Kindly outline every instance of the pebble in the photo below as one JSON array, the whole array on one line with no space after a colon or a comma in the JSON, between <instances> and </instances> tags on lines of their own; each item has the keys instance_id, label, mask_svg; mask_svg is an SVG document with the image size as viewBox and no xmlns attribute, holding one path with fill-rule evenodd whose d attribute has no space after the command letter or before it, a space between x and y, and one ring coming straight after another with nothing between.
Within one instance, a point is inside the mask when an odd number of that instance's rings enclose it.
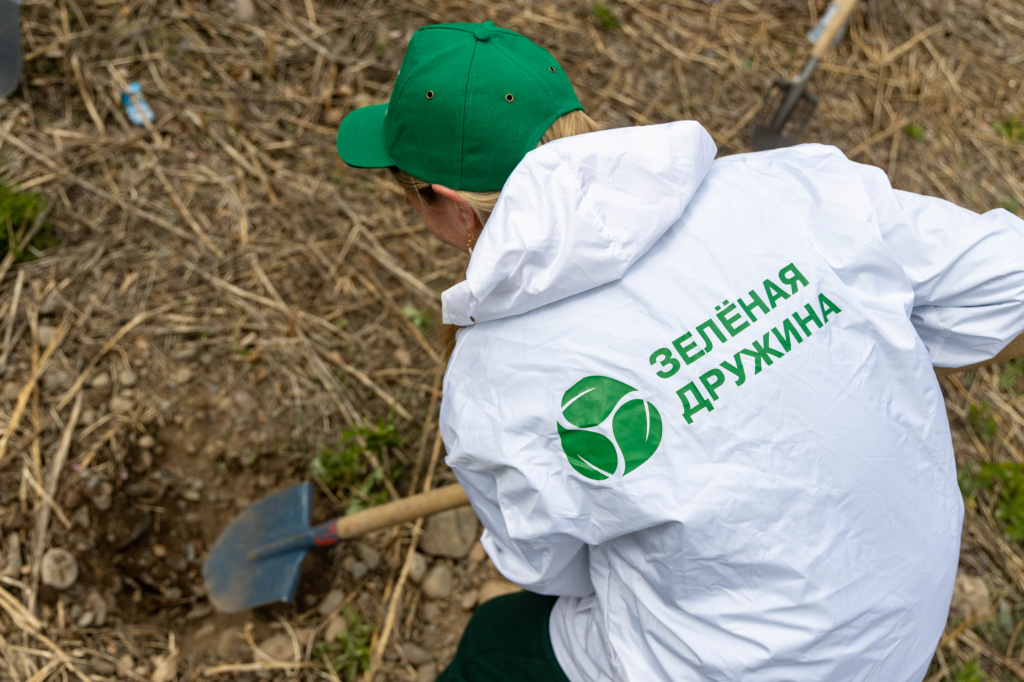
<instances>
[{"instance_id":1,"label":"pebble","mask_svg":"<svg viewBox=\"0 0 1024 682\"><path fill-rule=\"evenodd\" d=\"M318 613L322 616L325 616L332 612L341 605L344 600L344 594L339 590L335 589L328 592L317 608Z\"/></svg>"},{"instance_id":2,"label":"pebble","mask_svg":"<svg viewBox=\"0 0 1024 682\"><path fill-rule=\"evenodd\" d=\"M84 611L81 615L77 620L76 623L79 628L87 628L92 625L95 619L95 614L91 611Z\"/></svg>"},{"instance_id":3,"label":"pebble","mask_svg":"<svg viewBox=\"0 0 1024 682\"><path fill-rule=\"evenodd\" d=\"M184 361L188 361L193 360L199 356L199 347L195 346L178 349L172 352L171 355L175 360Z\"/></svg>"},{"instance_id":4,"label":"pebble","mask_svg":"<svg viewBox=\"0 0 1024 682\"><path fill-rule=\"evenodd\" d=\"M137 373L131 369L125 369L118 373L118 381L122 386L131 388L137 384L139 378Z\"/></svg>"},{"instance_id":5,"label":"pebble","mask_svg":"<svg viewBox=\"0 0 1024 682\"><path fill-rule=\"evenodd\" d=\"M152 547L152 552L156 558L163 558L167 556L167 551L166 547L160 544L154 544Z\"/></svg>"},{"instance_id":6,"label":"pebble","mask_svg":"<svg viewBox=\"0 0 1024 682\"><path fill-rule=\"evenodd\" d=\"M487 558L486 551L481 542L477 541L473 546L468 554L468 558L470 565L474 565L478 564Z\"/></svg>"},{"instance_id":7,"label":"pebble","mask_svg":"<svg viewBox=\"0 0 1024 682\"><path fill-rule=\"evenodd\" d=\"M110 375L106 372L99 372L93 376L89 383L89 386L95 388L104 388L109 386L111 382Z\"/></svg>"},{"instance_id":8,"label":"pebble","mask_svg":"<svg viewBox=\"0 0 1024 682\"><path fill-rule=\"evenodd\" d=\"M236 0L235 5L238 19L243 22L251 22L255 15L255 8L253 0Z\"/></svg>"},{"instance_id":9,"label":"pebble","mask_svg":"<svg viewBox=\"0 0 1024 682\"><path fill-rule=\"evenodd\" d=\"M956 579L950 609L952 613L966 620L970 620L982 617L990 610L992 602L990 591L983 578L961 574Z\"/></svg>"},{"instance_id":10,"label":"pebble","mask_svg":"<svg viewBox=\"0 0 1024 682\"><path fill-rule=\"evenodd\" d=\"M51 548L42 557L40 569L42 582L59 590L70 588L76 581L78 576L78 568L77 561L72 553L62 548Z\"/></svg>"},{"instance_id":11,"label":"pebble","mask_svg":"<svg viewBox=\"0 0 1024 682\"><path fill-rule=\"evenodd\" d=\"M427 520L418 546L424 553L436 556L443 556L455 559L465 558L477 538L480 523L471 507L465 506L431 515Z\"/></svg>"},{"instance_id":12,"label":"pebble","mask_svg":"<svg viewBox=\"0 0 1024 682\"><path fill-rule=\"evenodd\" d=\"M260 649L267 655L273 659L281 661L289 661L294 659L295 655L295 651L291 637L284 633L272 635L260 644Z\"/></svg>"},{"instance_id":13,"label":"pebble","mask_svg":"<svg viewBox=\"0 0 1024 682\"><path fill-rule=\"evenodd\" d=\"M138 444L140 448L147 450L151 450L156 444L156 439L152 435L146 434L141 436L138 440Z\"/></svg>"},{"instance_id":14,"label":"pebble","mask_svg":"<svg viewBox=\"0 0 1024 682\"><path fill-rule=\"evenodd\" d=\"M44 390L49 393L53 393L61 390L70 384L71 378L65 372L58 370L50 370L45 373L42 378L42 385Z\"/></svg>"},{"instance_id":15,"label":"pebble","mask_svg":"<svg viewBox=\"0 0 1024 682\"><path fill-rule=\"evenodd\" d=\"M413 666L419 666L433 660L433 655L425 649L414 643L407 642L402 645L402 650L405 657Z\"/></svg>"},{"instance_id":16,"label":"pebble","mask_svg":"<svg viewBox=\"0 0 1024 682\"><path fill-rule=\"evenodd\" d=\"M86 598L85 604L94 615L94 623L96 627L101 627L105 626L109 615L109 608L106 601L99 592L92 590Z\"/></svg>"},{"instance_id":17,"label":"pebble","mask_svg":"<svg viewBox=\"0 0 1024 682\"><path fill-rule=\"evenodd\" d=\"M21 390L21 386L15 382L9 382L4 385L3 394L4 399L9 402L14 402L18 397Z\"/></svg>"},{"instance_id":18,"label":"pebble","mask_svg":"<svg viewBox=\"0 0 1024 682\"><path fill-rule=\"evenodd\" d=\"M120 396L118 396L111 399L109 404L111 412L115 414L127 414L131 412L134 405L131 400Z\"/></svg>"},{"instance_id":19,"label":"pebble","mask_svg":"<svg viewBox=\"0 0 1024 682\"><path fill-rule=\"evenodd\" d=\"M118 658L116 673L119 679L124 679L129 677L133 670L135 665L135 661L131 655L127 653Z\"/></svg>"},{"instance_id":20,"label":"pebble","mask_svg":"<svg viewBox=\"0 0 1024 682\"><path fill-rule=\"evenodd\" d=\"M437 664L434 662L428 662L417 669L417 673L416 682L435 682L438 675Z\"/></svg>"},{"instance_id":21,"label":"pebble","mask_svg":"<svg viewBox=\"0 0 1024 682\"><path fill-rule=\"evenodd\" d=\"M438 620L441 616L443 612L443 608L440 603L431 601L424 604L421 608L421 613L423 620L429 623L432 623Z\"/></svg>"},{"instance_id":22,"label":"pebble","mask_svg":"<svg viewBox=\"0 0 1024 682\"><path fill-rule=\"evenodd\" d=\"M480 589L478 603L483 604L496 597L512 593L521 591L521 588L507 580L497 579L493 579L485 582Z\"/></svg>"},{"instance_id":23,"label":"pebble","mask_svg":"<svg viewBox=\"0 0 1024 682\"><path fill-rule=\"evenodd\" d=\"M460 605L462 609L467 611L472 610L477 603L480 595L479 590L475 589L472 589L464 594L460 602Z\"/></svg>"},{"instance_id":24,"label":"pebble","mask_svg":"<svg viewBox=\"0 0 1024 682\"><path fill-rule=\"evenodd\" d=\"M64 506L66 510L73 511L83 504L86 498L86 497L79 487L73 487L64 495Z\"/></svg>"},{"instance_id":25,"label":"pebble","mask_svg":"<svg viewBox=\"0 0 1024 682\"><path fill-rule=\"evenodd\" d=\"M97 492L93 495L92 500L93 505L99 510L104 512L110 510L113 504L113 486L108 482L104 482L98 486Z\"/></svg>"},{"instance_id":26,"label":"pebble","mask_svg":"<svg viewBox=\"0 0 1024 682\"><path fill-rule=\"evenodd\" d=\"M39 325L37 331L37 341L41 347L45 347L49 345L53 338L57 330L57 327L50 325Z\"/></svg>"},{"instance_id":27,"label":"pebble","mask_svg":"<svg viewBox=\"0 0 1024 682\"><path fill-rule=\"evenodd\" d=\"M422 583L422 588L425 595L432 599L446 599L450 596L452 589L452 573L450 568L444 564L437 564L427 574Z\"/></svg>"},{"instance_id":28,"label":"pebble","mask_svg":"<svg viewBox=\"0 0 1024 682\"><path fill-rule=\"evenodd\" d=\"M428 567L428 563L426 557L418 552L415 552L410 563L410 567L408 575L409 580L416 584L420 584L425 576Z\"/></svg>"},{"instance_id":29,"label":"pebble","mask_svg":"<svg viewBox=\"0 0 1024 682\"><path fill-rule=\"evenodd\" d=\"M115 664L105 660L97 658L94 658L89 661L89 666L93 672L101 676L112 675L116 673L118 668Z\"/></svg>"},{"instance_id":30,"label":"pebble","mask_svg":"<svg viewBox=\"0 0 1024 682\"><path fill-rule=\"evenodd\" d=\"M353 575L358 580L364 577L367 573L367 568L365 564L351 555L347 555L342 562L342 568Z\"/></svg>"},{"instance_id":31,"label":"pebble","mask_svg":"<svg viewBox=\"0 0 1024 682\"><path fill-rule=\"evenodd\" d=\"M191 379L193 375L192 370L187 367L184 367L177 370L174 374L174 380L179 384L183 384L188 383Z\"/></svg>"},{"instance_id":32,"label":"pebble","mask_svg":"<svg viewBox=\"0 0 1024 682\"><path fill-rule=\"evenodd\" d=\"M369 570L375 570L380 564L381 557L379 552L373 547L364 543L360 543L355 546L356 553Z\"/></svg>"},{"instance_id":33,"label":"pebble","mask_svg":"<svg viewBox=\"0 0 1024 682\"><path fill-rule=\"evenodd\" d=\"M347 632L348 628L347 622L344 617L339 615L330 621L325 630L323 638L325 642L331 643L336 641L338 635Z\"/></svg>"},{"instance_id":34,"label":"pebble","mask_svg":"<svg viewBox=\"0 0 1024 682\"><path fill-rule=\"evenodd\" d=\"M180 600L183 596L183 591L180 587L173 586L167 587L164 591L164 596L167 600L171 601Z\"/></svg>"}]
</instances>

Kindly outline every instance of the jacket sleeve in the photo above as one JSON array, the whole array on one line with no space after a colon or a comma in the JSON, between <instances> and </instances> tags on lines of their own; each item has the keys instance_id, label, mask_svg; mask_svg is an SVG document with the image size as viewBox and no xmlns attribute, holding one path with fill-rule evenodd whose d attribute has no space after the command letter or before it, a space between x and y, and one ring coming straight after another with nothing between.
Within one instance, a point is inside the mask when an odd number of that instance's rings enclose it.
<instances>
[{"instance_id":1,"label":"jacket sleeve","mask_svg":"<svg viewBox=\"0 0 1024 682\"><path fill-rule=\"evenodd\" d=\"M913 289L914 301L911 320L928 350L932 364L937 367L960 367L988 360L1000 352L1024 330L1024 222L1002 208L978 214L943 200L893 189L884 172L877 168L855 164L856 170L871 199L882 237L901 265Z\"/></svg>"},{"instance_id":2,"label":"jacket sleeve","mask_svg":"<svg viewBox=\"0 0 1024 682\"><path fill-rule=\"evenodd\" d=\"M481 541L497 569L508 579L526 590L541 594L563 596L586 596L594 592L589 572L589 557L588 546L576 538L562 534L549 535L538 541L517 540L511 537L498 498L496 479L486 473L453 468L473 507L485 528Z\"/></svg>"}]
</instances>

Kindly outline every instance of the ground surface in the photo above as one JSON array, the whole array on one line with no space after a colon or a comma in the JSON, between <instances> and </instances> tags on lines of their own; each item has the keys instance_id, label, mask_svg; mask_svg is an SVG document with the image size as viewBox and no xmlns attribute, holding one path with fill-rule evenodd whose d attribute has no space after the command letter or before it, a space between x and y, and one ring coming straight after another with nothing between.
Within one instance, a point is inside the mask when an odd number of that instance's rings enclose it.
<instances>
[{"instance_id":1,"label":"ground surface","mask_svg":"<svg viewBox=\"0 0 1024 682\"><path fill-rule=\"evenodd\" d=\"M723 154L746 152L767 84L799 69L810 47L804 36L824 7L820 1L436 2L378 0L344 2L32 2L23 5L25 68L22 89L0 104L0 179L46 196L60 245L31 261L0 268L0 679L356 679L367 661L377 679L426 680L449 659L475 603L505 586L473 542L473 519L461 518L464 541L425 561L409 549L418 527L410 523L310 557L294 604L226 616L213 612L199 571L219 530L254 500L303 480L317 480L316 519L450 482L436 425L440 372L439 293L461 277L466 261L430 239L384 175L347 169L336 161L332 140L338 120L353 107L385 101L410 34L426 22L487 20L521 31L550 49L566 67L591 115L616 126L695 118L709 127ZM812 88L822 99L802 139L837 145L854 159L885 167L896 187L944 197L980 212L1001 205L1024 216L1024 7L1017 0L896 2L863 5L850 32L817 73ZM1024 519L1024 488L1011 464L1002 480L978 468L980 462L1024 463L1024 382L1009 364L943 381L958 459L969 488L959 589L930 680L1018 680L1024 670L1024 558L1015 513ZM53 547L71 551L78 573L68 588L56 589L40 577L44 557ZM152 125L136 128L127 118L119 93L136 80L156 115ZM427 528L435 537L458 537L450 528Z\"/></svg>"}]
</instances>

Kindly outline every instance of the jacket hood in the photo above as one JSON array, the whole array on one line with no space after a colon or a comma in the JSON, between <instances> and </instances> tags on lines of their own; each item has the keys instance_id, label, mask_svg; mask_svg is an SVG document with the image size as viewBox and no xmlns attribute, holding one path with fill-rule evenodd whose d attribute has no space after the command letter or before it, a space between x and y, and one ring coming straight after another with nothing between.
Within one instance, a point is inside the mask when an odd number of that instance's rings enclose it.
<instances>
[{"instance_id":1,"label":"jacket hood","mask_svg":"<svg viewBox=\"0 0 1024 682\"><path fill-rule=\"evenodd\" d=\"M621 278L633 263L645 253L683 213L710 168L717 150L711 136L697 122L683 122L609 130L556 140L528 153L510 176L472 255L465 280L442 293L443 322L463 326L517 315Z\"/></svg>"}]
</instances>

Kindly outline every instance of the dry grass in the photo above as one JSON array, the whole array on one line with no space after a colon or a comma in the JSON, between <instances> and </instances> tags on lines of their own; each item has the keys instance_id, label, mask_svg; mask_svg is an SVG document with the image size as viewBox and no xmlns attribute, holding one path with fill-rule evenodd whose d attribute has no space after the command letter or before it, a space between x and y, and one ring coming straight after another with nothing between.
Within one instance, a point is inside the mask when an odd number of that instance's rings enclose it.
<instances>
[{"instance_id":1,"label":"dry grass","mask_svg":"<svg viewBox=\"0 0 1024 682\"><path fill-rule=\"evenodd\" d=\"M334 440L341 428L373 424L390 414L411 445L395 454L407 467L395 485L405 495L433 482L439 365L435 324L422 324L422 311L439 318L438 293L459 278L465 261L434 242L404 209L384 175L347 169L334 158L334 131L342 115L357 106L386 101L408 37L425 22L490 20L533 37L560 58L592 116L618 126L694 118L710 129L723 154L748 151L750 129L771 79L796 73L810 48L804 35L824 6L815 0L663 0L606 0L620 27L604 30L588 2L371 0L332 5L312 1L257 2L253 17L242 16L246 3L25 1L22 14L26 63L22 91L0 104L0 178L51 198L49 216L65 243L26 265L0 264L0 383L9 388L0 401L0 523L5 551L12 528L24 546L26 570L0 579L0 679L238 679L258 671L273 679L337 679L297 636L295 661L239 663L183 654L175 638L198 624L184 612L202 606L202 595L164 600L164 608L116 611L105 627L79 626L39 581L39 560L47 548L75 537L68 492L96 480L120 489L138 459L141 437L212 417L216 402L246 393L235 409L256 462L246 469L231 451L214 455L247 482L272 472L282 482L308 477L309 449ZM854 159L884 167L897 187L948 199L978 211L1024 202L1024 147L999 132L1014 115L1024 120L1024 6L1017 0L893 0L860 7L848 35L821 67L810 88L823 99L803 139L837 145ZM962 569L988 585L987 608L951 621L929 679L967 681L972 661L994 681L1024 677L1024 550L1005 537L995 517L997 495L982 494L966 515ZM1024 461L1024 404L1019 385L1001 389L999 367L944 382L959 461ZM388 647L409 634L417 599L403 588L412 526L377 537L392 567L352 589L347 604L366 592L382 607L364 612L390 626L373 643L373 665L385 678L410 679L407 662L382 657ZM128 81L139 81L157 119L143 129L130 125L119 96ZM309 610L286 613L282 632L322 629L324 618ZM193 452L156 452L157 464L184 478ZM971 426L971 407L986 404L998 431L992 439ZM265 493L216 476L208 484L247 498ZM174 509L152 506L163 533L176 523ZM113 380L117 410L101 390L100 374ZM143 379L133 389L117 379L129 367ZM110 672L126 652L136 665L128 671ZM239 502L218 506L218 522L236 512ZM101 580L88 559L86 578Z\"/></svg>"}]
</instances>

